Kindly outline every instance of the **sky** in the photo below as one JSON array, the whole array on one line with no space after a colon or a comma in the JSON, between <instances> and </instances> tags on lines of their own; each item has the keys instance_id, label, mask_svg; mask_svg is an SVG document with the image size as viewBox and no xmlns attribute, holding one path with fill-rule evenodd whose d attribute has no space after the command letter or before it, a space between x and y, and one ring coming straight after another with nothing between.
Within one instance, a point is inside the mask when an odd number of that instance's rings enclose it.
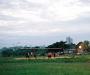
<instances>
[{"instance_id":1,"label":"sky","mask_svg":"<svg viewBox=\"0 0 90 75\"><path fill-rule=\"evenodd\" d=\"M80 41L86 40L90 40L90 0L0 0L0 47L6 47L15 46L19 45L18 46L22 45L22 46L26 45L30 46L43 45L48 45L58 41L65 40L68 36L72 37L74 43L78 43Z\"/></svg>"}]
</instances>

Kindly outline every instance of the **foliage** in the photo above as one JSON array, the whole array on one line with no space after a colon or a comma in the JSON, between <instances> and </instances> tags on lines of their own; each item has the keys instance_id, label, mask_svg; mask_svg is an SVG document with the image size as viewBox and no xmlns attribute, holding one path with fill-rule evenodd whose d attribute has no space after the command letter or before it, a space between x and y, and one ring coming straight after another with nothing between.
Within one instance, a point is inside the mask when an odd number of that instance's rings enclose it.
<instances>
[{"instance_id":1,"label":"foliage","mask_svg":"<svg viewBox=\"0 0 90 75\"><path fill-rule=\"evenodd\" d=\"M45 60L47 59L41 60L16 60L12 58L0 58L1 59L0 62L0 75L90 75L90 63L83 61L81 61L85 63L78 62L76 64L75 61L83 60L83 58L81 58L85 56L79 56L81 57L79 58L78 56L78 59L73 59L71 58L67 60L67 59L49 59ZM65 60L67 61L64 63L60 63L60 61L65 61ZM85 61L86 57L84 59ZM73 62L70 61L74 60L73 61ZM68 61L69 61L71 62L66 62Z\"/></svg>"},{"instance_id":2,"label":"foliage","mask_svg":"<svg viewBox=\"0 0 90 75\"><path fill-rule=\"evenodd\" d=\"M61 42L57 42L52 44L47 47L50 48L58 48L69 49L75 46L75 44L68 44L64 41L59 41Z\"/></svg>"},{"instance_id":3,"label":"foliage","mask_svg":"<svg viewBox=\"0 0 90 75\"><path fill-rule=\"evenodd\" d=\"M13 55L13 50L11 49L8 49L4 50L1 52L2 56L7 57L11 57L9 56Z\"/></svg>"},{"instance_id":4,"label":"foliage","mask_svg":"<svg viewBox=\"0 0 90 75\"><path fill-rule=\"evenodd\" d=\"M90 42L86 40L84 41L85 47L85 49L90 52Z\"/></svg>"}]
</instances>

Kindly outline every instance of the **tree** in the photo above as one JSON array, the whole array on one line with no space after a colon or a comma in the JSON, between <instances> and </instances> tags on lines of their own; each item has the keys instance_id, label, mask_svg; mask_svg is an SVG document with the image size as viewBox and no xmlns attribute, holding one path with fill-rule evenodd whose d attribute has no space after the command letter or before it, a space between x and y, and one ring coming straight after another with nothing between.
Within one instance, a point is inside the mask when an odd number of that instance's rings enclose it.
<instances>
[{"instance_id":1,"label":"tree","mask_svg":"<svg viewBox=\"0 0 90 75\"><path fill-rule=\"evenodd\" d=\"M9 56L13 55L13 50L11 49L8 49L4 50L1 52L2 56L7 57L11 57Z\"/></svg>"},{"instance_id":2,"label":"tree","mask_svg":"<svg viewBox=\"0 0 90 75\"><path fill-rule=\"evenodd\" d=\"M47 47L50 48L58 48L69 49L75 47L75 44L71 43L72 44L68 44L64 41L59 41L61 42L57 42L52 44Z\"/></svg>"},{"instance_id":3,"label":"tree","mask_svg":"<svg viewBox=\"0 0 90 75\"><path fill-rule=\"evenodd\" d=\"M90 51L90 45L89 47L90 42L87 40L84 41L85 49L88 51Z\"/></svg>"},{"instance_id":4,"label":"tree","mask_svg":"<svg viewBox=\"0 0 90 75\"><path fill-rule=\"evenodd\" d=\"M63 48L65 46L65 42L61 41L62 42L57 42L52 44L47 47L49 48Z\"/></svg>"},{"instance_id":5,"label":"tree","mask_svg":"<svg viewBox=\"0 0 90 75\"><path fill-rule=\"evenodd\" d=\"M65 48L66 49L70 46L65 43L67 42L61 41L59 42L57 42L52 44L47 47L48 48L61 48L59 49L49 49L48 52L63 52Z\"/></svg>"}]
</instances>

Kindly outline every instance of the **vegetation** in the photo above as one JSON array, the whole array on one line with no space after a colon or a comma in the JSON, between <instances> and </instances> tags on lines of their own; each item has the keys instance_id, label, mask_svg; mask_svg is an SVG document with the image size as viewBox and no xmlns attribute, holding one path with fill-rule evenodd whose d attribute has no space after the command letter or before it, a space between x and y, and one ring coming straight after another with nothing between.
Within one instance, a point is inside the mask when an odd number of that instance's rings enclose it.
<instances>
[{"instance_id":1,"label":"vegetation","mask_svg":"<svg viewBox=\"0 0 90 75\"><path fill-rule=\"evenodd\" d=\"M90 75L90 55L84 55L82 56L76 56L76 58L66 58L50 59L38 59L34 60L36 59L30 60L15 60L14 58L8 57L1 57L0 60L0 75Z\"/></svg>"},{"instance_id":2,"label":"vegetation","mask_svg":"<svg viewBox=\"0 0 90 75\"><path fill-rule=\"evenodd\" d=\"M59 42L57 42L52 44L47 47L50 48L59 48L68 49L76 47L75 46L75 44L71 43L72 44L67 44L67 42L61 41Z\"/></svg>"},{"instance_id":3,"label":"vegetation","mask_svg":"<svg viewBox=\"0 0 90 75\"><path fill-rule=\"evenodd\" d=\"M57 52L60 50L54 50L56 49L50 50L45 50L44 48L61 48L61 50L59 51L63 52L65 50L73 49L77 49L81 43L83 43L83 47L86 52L90 52L90 42L86 40L84 42L80 42L76 45L72 43L69 44L65 41L63 41L57 42L47 46L48 47L43 47L43 49L42 50L40 46L37 46L32 48L37 48L37 50L35 50L35 53L39 55L43 56L48 52ZM26 45L25 47L19 46L21 47L16 47L2 48L0 51L1 51L1 55L5 57L8 57L13 55L14 56L24 56L26 52L32 52L32 50L29 50L27 49L32 47L27 47ZM23 51L22 49L23 47Z\"/></svg>"}]
</instances>

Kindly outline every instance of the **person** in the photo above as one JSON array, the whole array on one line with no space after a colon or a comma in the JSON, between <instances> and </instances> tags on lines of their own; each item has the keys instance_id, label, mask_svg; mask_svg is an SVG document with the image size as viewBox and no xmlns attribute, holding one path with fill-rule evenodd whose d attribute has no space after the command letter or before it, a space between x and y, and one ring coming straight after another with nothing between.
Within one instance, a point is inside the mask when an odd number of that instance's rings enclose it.
<instances>
[{"instance_id":1,"label":"person","mask_svg":"<svg viewBox=\"0 0 90 75\"><path fill-rule=\"evenodd\" d=\"M54 53L53 55L55 59L56 55L56 54Z\"/></svg>"},{"instance_id":2,"label":"person","mask_svg":"<svg viewBox=\"0 0 90 75\"><path fill-rule=\"evenodd\" d=\"M30 56L33 56L33 52L29 53L32 55Z\"/></svg>"},{"instance_id":3,"label":"person","mask_svg":"<svg viewBox=\"0 0 90 75\"><path fill-rule=\"evenodd\" d=\"M30 56L29 52L26 52L26 58L29 58L29 54Z\"/></svg>"},{"instance_id":4,"label":"person","mask_svg":"<svg viewBox=\"0 0 90 75\"><path fill-rule=\"evenodd\" d=\"M48 58L51 58L52 56L52 54L50 53L48 53Z\"/></svg>"},{"instance_id":5,"label":"person","mask_svg":"<svg viewBox=\"0 0 90 75\"><path fill-rule=\"evenodd\" d=\"M36 60L37 57L35 53L34 52L34 57Z\"/></svg>"}]
</instances>

